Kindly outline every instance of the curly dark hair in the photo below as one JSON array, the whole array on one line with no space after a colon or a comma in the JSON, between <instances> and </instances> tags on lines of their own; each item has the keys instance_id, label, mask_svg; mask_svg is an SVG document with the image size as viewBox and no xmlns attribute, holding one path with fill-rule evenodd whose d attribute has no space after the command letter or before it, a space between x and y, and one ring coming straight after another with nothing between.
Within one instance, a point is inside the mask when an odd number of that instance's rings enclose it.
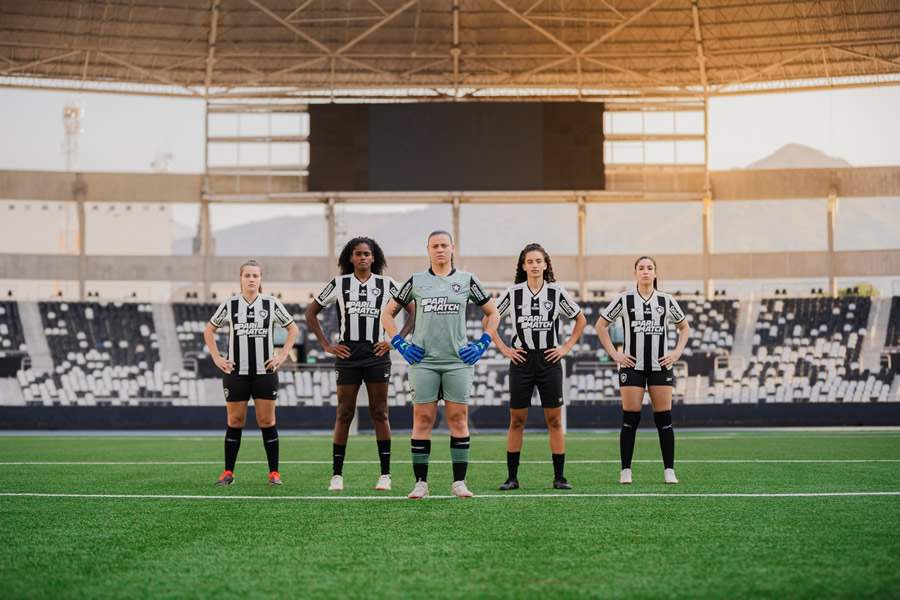
<instances>
[{"instance_id":1,"label":"curly dark hair","mask_svg":"<svg viewBox=\"0 0 900 600\"><path fill-rule=\"evenodd\" d=\"M380 276L387 264L383 251L376 241L368 237L359 236L352 239L347 242L343 248L338 259L338 265L343 276L354 272L354 268L350 258L357 245L364 244L368 245L374 257L371 269L372 273Z\"/></svg>"},{"instance_id":2,"label":"curly dark hair","mask_svg":"<svg viewBox=\"0 0 900 600\"><path fill-rule=\"evenodd\" d=\"M556 281L550 256L544 248L539 243L530 243L524 247L519 256L516 270L515 279L516 284L526 281L528 278L524 268L524 264L526 256L529 252L536 251L541 252L547 267L543 274L544 281L549 282L554 282Z\"/></svg>"}]
</instances>

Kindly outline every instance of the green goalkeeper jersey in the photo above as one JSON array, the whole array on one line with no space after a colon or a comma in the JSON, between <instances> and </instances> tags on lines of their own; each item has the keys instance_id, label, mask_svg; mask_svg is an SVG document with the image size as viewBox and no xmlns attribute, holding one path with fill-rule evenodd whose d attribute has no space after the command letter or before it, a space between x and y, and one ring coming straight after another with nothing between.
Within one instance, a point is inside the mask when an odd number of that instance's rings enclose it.
<instances>
[{"instance_id":1,"label":"green goalkeeper jersey","mask_svg":"<svg viewBox=\"0 0 900 600\"><path fill-rule=\"evenodd\" d=\"M470 301L480 306L492 299L474 274L454 269L446 276L438 276L429 268L427 272L414 273L393 297L404 308L414 300L416 304L416 316L413 343L425 349L425 356L421 365L446 366L464 365L457 352L468 343L466 324L466 307Z\"/></svg>"}]
</instances>

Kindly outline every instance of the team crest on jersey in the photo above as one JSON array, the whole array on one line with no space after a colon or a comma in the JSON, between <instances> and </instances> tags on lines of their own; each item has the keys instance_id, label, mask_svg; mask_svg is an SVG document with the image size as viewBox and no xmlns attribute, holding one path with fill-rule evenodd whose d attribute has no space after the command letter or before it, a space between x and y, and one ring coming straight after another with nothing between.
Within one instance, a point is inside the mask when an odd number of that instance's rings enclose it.
<instances>
[{"instance_id":1,"label":"team crest on jersey","mask_svg":"<svg viewBox=\"0 0 900 600\"><path fill-rule=\"evenodd\" d=\"M374 288L371 293L376 297L378 297L381 293L381 292L378 288Z\"/></svg>"},{"instance_id":2,"label":"team crest on jersey","mask_svg":"<svg viewBox=\"0 0 900 600\"><path fill-rule=\"evenodd\" d=\"M458 283L453 283L451 287L454 293L459 294L462 288L462 286Z\"/></svg>"},{"instance_id":3,"label":"team crest on jersey","mask_svg":"<svg viewBox=\"0 0 900 600\"><path fill-rule=\"evenodd\" d=\"M662 314L664 312L664 308L661 306L657 306L657 308L656 309L658 314Z\"/></svg>"},{"instance_id":4,"label":"team crest on jersey","mask_svg":"<svg viewBox=\"0 0 900 600\"><path fill-rule=\"evenodd\" d=\"M553 303L549 301L545 301L544 303L544 307L547 311L548 310L552 309L553 305Z\"/></svg>"},{"instance_id":5,"label":"team crest on jersey","mask_svg":"<svg viewBox=\"0 0 900 600\"><path fill-rule=\"evenodd\" d=\"M260 310L257 314L259 318L263 319L267 318L269 314L268 311L264 310Z\"/></svg>"}]
</instances>

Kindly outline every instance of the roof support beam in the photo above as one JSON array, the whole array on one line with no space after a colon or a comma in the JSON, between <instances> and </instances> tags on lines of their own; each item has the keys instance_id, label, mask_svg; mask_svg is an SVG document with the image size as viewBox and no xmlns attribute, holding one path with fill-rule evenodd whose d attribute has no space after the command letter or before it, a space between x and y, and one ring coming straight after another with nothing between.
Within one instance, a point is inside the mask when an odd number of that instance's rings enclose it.
<instances>
[{"instance_id":1,"label":"roof support beam","mask_svg":"<svg viewBox=\"0 0 900 600\"><path fill-rule=\"evenodd\" d=\"M1 71L0 70L0 75L6 75L11 73L28 69L32 67L38 66L60 60L80 54L82 50L75 50L43 59L10 67Z\"/></svg>"},{"instance_id":2,"label":"roof support beam","mask_svg":"<svg viewBox=\"0 0 900 600\"><path fill-rule=\"evenodd\" d=\"M338 49L335 54L339 55L344 53L379 29L386 25L409 8L418 2L418 0L410 0L402 5L366 30L355 38Z\"/></svg>"},{"instance_id":3,"label":"roof support beam","mask_svg":"<svg viewBox=\"0 0 900 600\"><path fill-rule=\"evenodd\" d=\"M287 21L276 14L256 0L246 0L252 5L265 14L314 46L323 52L330 55L331 51L326 45L313 38Z\"/></svg>"},{"instance_id":4,"label":"roof support beam","mask_svg":"<svg viewBox=\"0 0 900 600\"><path fill-rule=\"evenodd\" d=\"M708 92L708 81L706 69L706 61L702 34L700 26L699 7L699 0L692 0L692 17L697 54L697 60L699 68L701 84L704 93Z\"/></svg>"},{"instance_id":5,"label":"roof support beam","mask_svg":"<svg viewBox=\"0 0 900 600\"><path fill-rule=\"evenodd\" d=\"M127 61L108 54L107 53L98 51L97 55L102 57L111 62L115 63L132 70L144 76L168 85L180 88L186 90L193 96L202 96L197 91L160 74L144 69Z\"/></svg>"},{"instance_id":6,"label":"roof support beam","mask_svg":"<svg viewBox=\"0 0 900 600\"><path fill-rule=\"evenodd\" d=\"M580 54L585 54L612 37L642 17L662 2L664 0L653 0L650 4L621 23L581 50Z\"/></svg>"},{"instance_id":7,"label":"roof support beam","mask_svg":"<svg viewBox=\"0 0 900 600\"><path fill-rule=\"evenodd\" d=\"M879 57L837 46L830 46L831 50L835 51L859 58L868 60L891 68L896 69L898 65L896 59L893 61Z\"/></svg>"},{"instance_id":8,"label":"roof support beam","mask_svg":"<svg viewBox=\"0 0 900 600\"><path fill-rule=\"evenodd\" d=\"M576 50L564 42L535 22L517 11L502 0L493 0L496 4L527 25L540 34L573 56L578 53ZM662 0L656 0L657 3Z\"/></svg>"},{"instance_id":9,"label":"roof support beam","mask_svg":"<svg viewBox=\"0 0 900 600\"><path fill-rule=\"evenodd\" d=\"M208 90L212 82L212 77L215 61L216 42L220 8L220 0L212 0L210 8L210 27L208 39L208 48L206 60L206 69L204 83L204 93L208 95Z\"/></svg>"}]
</instances>

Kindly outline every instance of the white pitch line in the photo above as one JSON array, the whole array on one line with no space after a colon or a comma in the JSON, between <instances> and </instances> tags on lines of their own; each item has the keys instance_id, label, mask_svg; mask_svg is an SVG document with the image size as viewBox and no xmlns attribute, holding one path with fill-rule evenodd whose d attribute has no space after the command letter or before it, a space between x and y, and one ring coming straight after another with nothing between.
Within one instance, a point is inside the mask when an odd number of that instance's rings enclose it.
<instances>
[{"instance_id":1,"label":"white pitch line","mask_svg":"<svg viewBox=\"0 0 900 600\"><path fill-rule=\"evenodd\" d=\"M680 464L835 464L900 463L900 459L682 459L677 461ZM3 461L0 466L168 466L191 465L220 465L222 461ZM332 465L332 460L281 460L280 464L305 465ZM566 460L566 464L620 464L620 459ZM352 464L367 465L380 464L375 460L345 460L343 464ZM471 460L468 464L508 464L502 460ZM551 464L551 461L541 460L523 460L519 464ZM655 464L661 462L657 459L635 459L633 463ZM268 464L262 460L242 460L239 464ZM452 464L447 460L430 460L430 464ZM394 460L394 464L409 465L409 461L400 461Z\"/></svg>"},{"instance_id":2,"label":"white pitch line","mask_svg":"<svg viewBox=\"0 0 900 600\"><path fill-rule=\"evenodd\" d=\"M576 498L772 498L864 497L889 497L900 496L900 491L882 491L866 492L853 491L849 492L789 492L781 493L773 492L751 493L565 493L509 494L476 494L475 499L530 499L534 498L547 499ZM339 495L319 496L312 495L300 496L264 496L242 495L221 496L199 495L121 494L51 493L29 492L0 492L0 497L66 498L85 499L192 500L228 501L233 500L290 501L407 501L406 496L343 496ZM450 495L431 495L427 499L451 499L456 497Z\"/></svg>"}]
</instances>

